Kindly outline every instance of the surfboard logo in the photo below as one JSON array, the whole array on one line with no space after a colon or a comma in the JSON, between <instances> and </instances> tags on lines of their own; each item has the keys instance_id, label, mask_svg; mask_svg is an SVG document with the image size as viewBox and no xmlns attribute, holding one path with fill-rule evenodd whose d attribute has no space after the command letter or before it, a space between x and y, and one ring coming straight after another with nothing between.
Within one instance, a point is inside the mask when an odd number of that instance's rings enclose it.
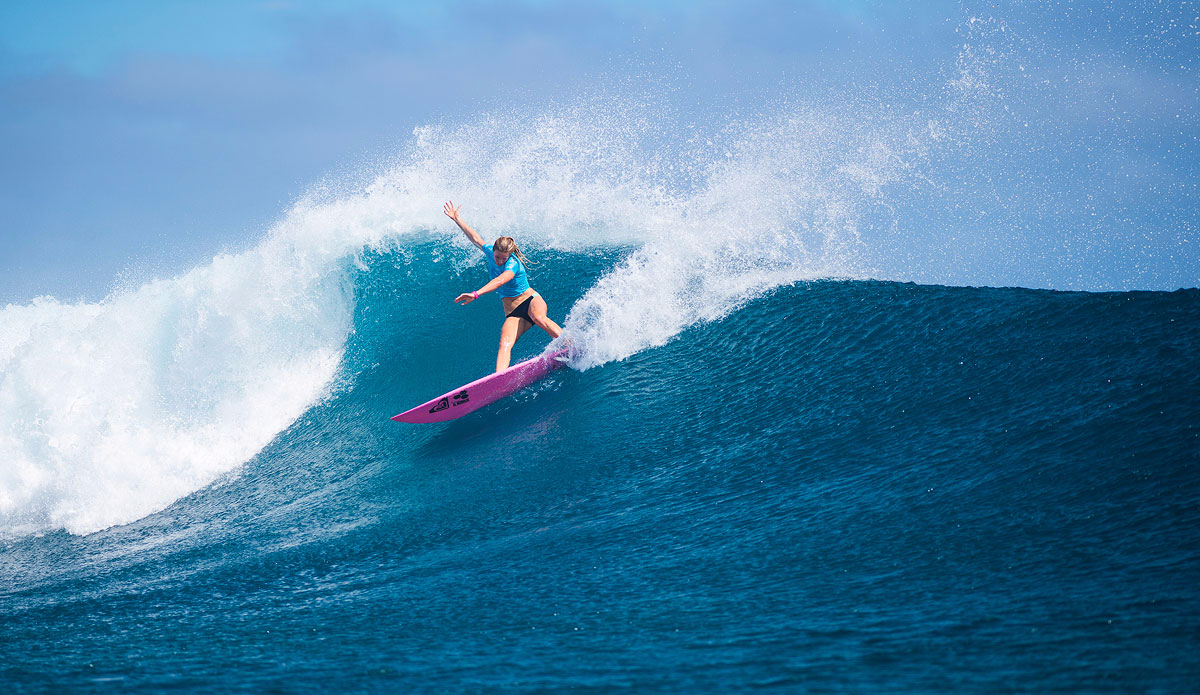
<instances>
[{"instance_id":1,"label":"surfboard logo","mask_svg":"<svg viewBox=\"0 0 1200 695\"><path fill-rule=\"evenodd\" d=\"M427 411L430 413L436 413L447 409L453 406L457 406L465 404L469 401L469 395L468 391L464 390L450 396L443 397Z\"/></svg>"}]
</instances>

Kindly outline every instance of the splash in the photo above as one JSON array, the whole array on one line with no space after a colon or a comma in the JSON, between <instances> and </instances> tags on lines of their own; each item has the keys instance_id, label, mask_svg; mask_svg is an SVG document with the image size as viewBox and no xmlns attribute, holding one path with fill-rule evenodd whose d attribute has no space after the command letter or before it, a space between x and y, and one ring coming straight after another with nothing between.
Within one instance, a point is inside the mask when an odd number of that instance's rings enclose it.
<instances>
[{"instance_id":1,"label":"splash","mask_svg":"<svg viewBox=\"0 0 1200 695\"><path fill-rule=\"evenodd\" d=\"M247 460L319 398L337 368L349 326L352 292L345 279L307 250L275 239L244 255L217 257L211 264L170 280L156 281L97 303L69 305L45 298L0 312L0 461L0 527L7 536L58 528L80 534L135 520L207 484Z\"/></svg>"}]
</instances>

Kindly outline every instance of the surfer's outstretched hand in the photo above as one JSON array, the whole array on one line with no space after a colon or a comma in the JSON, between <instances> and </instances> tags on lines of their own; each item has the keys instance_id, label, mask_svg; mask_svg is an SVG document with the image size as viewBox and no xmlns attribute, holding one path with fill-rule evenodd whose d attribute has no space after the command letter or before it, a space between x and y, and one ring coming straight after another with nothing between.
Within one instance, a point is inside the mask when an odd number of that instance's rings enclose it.
<instances>
[{"instance_id":1,"label":"surfer's outstretched hand","mask_svg":"<svg viewBox=\"0 0 1200 695\"><path fill-rule=\"evenodd\" d=\"M473 301L477 297L472 293L461 293L455 300L456 304L464 305L469 303Z\"/></svg>"},{"instance_id":2,"label":"surfer's outstretched hand","mask_svg":"<svg viewBox=\"0 0 1200 695\"><path fill-rule=\"evenodd\" d=\"M447 201L444 205L444 214L455 222L459 222L459 213L460 207L455 206L452 201Z\"/></svg>"}]
</instances>

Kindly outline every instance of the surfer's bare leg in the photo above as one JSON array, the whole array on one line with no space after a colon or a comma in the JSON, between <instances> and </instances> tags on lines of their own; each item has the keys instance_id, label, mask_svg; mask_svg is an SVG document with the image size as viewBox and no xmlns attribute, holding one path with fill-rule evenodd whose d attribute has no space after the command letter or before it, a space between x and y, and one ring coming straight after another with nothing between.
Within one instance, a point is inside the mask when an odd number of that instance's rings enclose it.
<instances>
[{"instance_id":1,"label":"surfer's bare leg","mask_svg":"<svg viewBox=\"0 0 1200 695\"><path fill-rule=\"evenodd\" d=\"M562 331L561 327L547 316L547 303L539 296L535 296L530 304L529 311L530 320L535 324L547 332L552 338L556 338L560 335Z\"/></svg>"},{"instance_id":2,"label":"surfer's bare leg","mask_svg":"<svg viewBox=\"0 0 1200 695\"><path fill-rule=\"evenodd\" d=\"M502 325L498 352L496 362L496 372L506 369L509 365L511 360L511 350L519 334L520 325L524 319L514 317L510 317L505 319Z\"/></svg>"}]
</instances>

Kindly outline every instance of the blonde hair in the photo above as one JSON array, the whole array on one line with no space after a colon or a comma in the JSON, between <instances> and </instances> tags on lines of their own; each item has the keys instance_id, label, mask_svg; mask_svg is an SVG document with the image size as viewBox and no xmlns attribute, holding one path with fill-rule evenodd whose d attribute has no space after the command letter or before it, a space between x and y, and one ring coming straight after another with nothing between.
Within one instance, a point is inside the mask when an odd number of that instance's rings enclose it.
<instances>
[{"instance_id":1,"label":"blonde hair","mask_svg":"<svg viewBox=\"0 0 1200 695\"><path fill-rule=\"evenodd\" d=\"M515 255L524 265L528 266L533 265L522 253L513 238L508 236L501 236L494 241L493 249L502 253L507 253Z\"/></svg>"}]
</instances>

